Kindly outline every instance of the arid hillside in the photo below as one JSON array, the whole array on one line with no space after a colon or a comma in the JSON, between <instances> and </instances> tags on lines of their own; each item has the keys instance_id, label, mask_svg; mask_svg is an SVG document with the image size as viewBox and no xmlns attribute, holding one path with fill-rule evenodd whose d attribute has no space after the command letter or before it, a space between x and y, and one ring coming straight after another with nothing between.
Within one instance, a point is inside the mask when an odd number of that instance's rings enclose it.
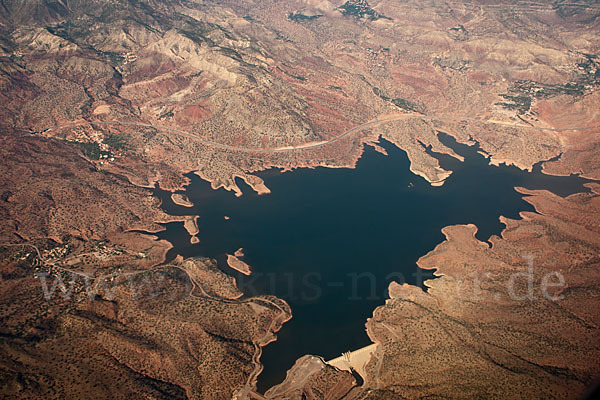
<instances>
[{"instance_id":1,"label":"arid hillside","mask_svg":"<svg viewBox=\"0 0 600 400\"><path fill-rule=\"evenodd\" d=\"M441 130L466 145L477 142L492 164L508 163L527 170L542 161L545 173L600 178L600 5L594 0L521 1L319 0L1 0L0 5L0 216L0 326L0 390L8 398L146 397L151 398L242 398L252 395L260 368L261 349L292 314L285 302L269 297L242 299L234 283L208 260L179 260L162 266L171 244L137 232L161 230L159 223L176 220L162 211L152 189L181 190L190 180L183 175L192 171L213 185L243 195L235 180L239 177L260 194L270 190L254 173L269 168L354 167L367 143L375 146L381 136L408 153L411 171L438 187L450 175L426 149L461 158L437 138ZM474 226L446 227L447 240L420 261L420 267L437 270L441 278L431 282L429 291L397 285L390 288L391 299L367 323L369 335L380 346L365 384L313 357L301 358L284 383L266 394L272 398L477 398L496 389L502 397L576 398L600 374L598 333L598 187L592 184L591 192L563 199L542 191L523 193L538 211L506 222L507 229L488 246L473 239ZM523 252L535 253L536 264L562 274L567 284L562 302L515 302L501 296L511 273L526 271ZM88 296L85 282L102 282L116 274L155 283L140 287L170 287L151 293L132 293L132 285L111 282L111 292ZM67 275L78 283L72 296L43 299L42 280L50 282ZM453 294L478 272L489 272L492 276L476 300ZM184 218L190 231L201 229L191 214Z\"/></svg>"}]
</instances>

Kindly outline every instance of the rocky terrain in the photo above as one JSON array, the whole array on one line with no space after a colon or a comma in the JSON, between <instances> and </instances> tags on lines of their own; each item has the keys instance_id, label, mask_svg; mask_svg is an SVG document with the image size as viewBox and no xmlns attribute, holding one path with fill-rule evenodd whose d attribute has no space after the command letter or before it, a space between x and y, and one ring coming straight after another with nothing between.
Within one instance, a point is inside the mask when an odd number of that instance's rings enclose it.
<instances>
[{"instance_id":1,"label":"rocky terrain","mask_svg":"<svg viewBox=\"0 0 600 400\"><path fill-rule=\"evenodd\" d=\"M242 299L229 278L217 272L209 261L181 261L161 267L170 244L137 232L161 230L159 223L175 220L161 211L151 188L179 190L189 182L184 174L192 171L212 184L242 194L234 179L241 178L260 194L270 191L253 173L268 168L353 167L367 145L383 137L407 152L413 172L440 186L449 175L425 149L461 158L438 140L437 131L444 131L462 143L477 142L493 164L508 163L527 170L542 160L545 173L600 178L600 92L600 6L593 0L558 1L543 3L501 0L453 1L201 0L1 0L0 5L0 171L1 318L2 322L1 388L6 397L80 398L83 392L93 397L140 397L225 398L250 396L259 370L260 349L290 314L285 303L272 298ZM376 385L355 390L350 375L321 365L307 380L292 370L286 383L270 392L274 398L410 397L477 398L493 390L506 397L577 397L598 375L598 188L589 193L562 199L545 192L524 193L539 213L506 222L507 228L490 248L472 238L475 227L447 227L447 240L419 262L423 268L435 268L440 276L426 293L414 287L391 286L389 300L368 323L369 335L383 347L372 363L368 380ZM64 274L103 280L116 272L151 282L168 282L169 292L131 294L131 285L116 285L110 299L102 293L89 302L83 288L68 299L58 296L47 302L41 297L39 273L51 280ZM561 301L516 301L505 296L511 273L529 271L523 253L533 254L537 283L549 272L560 273L568 286ZM487 271L494 279L483 279L476 300L458 293ZM314 368L319 362L309 358L298 361L297 368ZM194 215L187 217L190 234L198 233Z\"/></svg>"},{"instance_id":2,"label":"rocky terrain","mask_svg":"<svg viewBox=\"0 0 600 400\"><path fill-rule=\"evenodd\" d=\"M574 196L564 199L544 191L524 192L539 213L522 213L522 220L502 219L506 226L502 236L490 239L491 247L475 239L476 226L454 226L443 229L447 240L418 262L422 268L435 269L440 278L426 282L430 289L425 293L419 288L394 284L390 288L390 300L376 311L367 325L370 337L384 347L369 365L369 375L376 383L367 398L393 394L406 399L441 395L446 398L480 398L483 393L493 393L502 398L571 398L582 393L600 372L598 332L599 328L599 257L600 238L598 185L594 185L594 194Z\"/></svg>"},{"instance_id":3,"label":"rocky terrain","mask_svg":"<svg viewBox=\"0 0 600 400\"><path fill-rule=\"evenodd\" d=\"M233 279L226 276L209 260L186 260L133 274L99 284L99 278L87 286L83 277L65 272L46 272L44 266L40 266L36 275L31 275L21 250L3 251L1 292L2 302L2 390L3 398L189 398L231 398L238 392L251 390L260 367L256 362L260 354L260 347L273 340L273 334L291 315L289 308L282 300L265 296L235 301L240 294ZM53 286L57 293L46 300L39 293L40 280L53 287L52 280L59 278L65 282L66 290ZM21 302L11 303L16 297Z\"/></svg>"},{"instance_id":4,"label":"rocky terrain","mask_svg":"<svg viewBox=\"0 0 600 400\"><path fill-rule=\"evenodd\" d=\"M86 144L96 159L102 150L114 155L103 167L121 173L137 184L159 182L164 189L182 186L181 172L197 171L217 187L222 186L238 191L232 177L241 176L255 185L261 184L248 173L271 166L353 165L360 154L360 142L384 135L409 152L414 171L437 183L446 177L423 152L421 144L430 144L442 151L452 152L436 141L435 130L444 129L463 141L476 139L496 163L509 162L523 167L564 154L551 168L556 173L576 170L590 177L597 177L597 165L582 153L581 142L597 140L587 131L565 129L597 126L598 42L592 21L599 11L593 3L548 6L472 3L442 5L432 2L421 9L414 2L344 3L296 1L276 2L218 2L168 1L141 3L121 1L110 3L87 1L32 17L18 13L21 2L7 2L3 17L3 126L9 131L28 132ZM404 112L402 126L376 125L329 145L291 153L264 151L327 141L376 117ZM148 126L94 125L93 121L139 122ZM410 131L411 137L398 132Z\"/></svg>"}]
</instances>

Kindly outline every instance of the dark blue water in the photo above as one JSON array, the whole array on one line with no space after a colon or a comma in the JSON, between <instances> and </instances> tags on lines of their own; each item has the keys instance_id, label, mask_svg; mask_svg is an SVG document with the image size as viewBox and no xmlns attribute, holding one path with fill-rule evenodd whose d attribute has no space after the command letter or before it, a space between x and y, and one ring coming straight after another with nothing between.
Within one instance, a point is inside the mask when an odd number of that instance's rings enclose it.
<instances>
[{"instance_id":1,"label":"dark blue water","mask_svg":"<svg viewBox=\"0 0 600 400\"><path fill-rule=\"evenodd\" d=\"M520 211L535 211L513 187L520 186L535 189L548 189L562 196L587 190L582 186L587 180L576 177L554 177L541 174L539 165L531 174L508 166L494 167L472 147L457 144L451 137L441 134L441 140L467 159L462 163L448 156L431 153L438 157L441 167L455 171L442 187L434 187L409 171L409 163L405 153L384 141L389 157L367 148L356 169L305 169L283 173L273 169L259 174L273 193L259 197L242 182L237 183L245 193L240 199L225 190L212 191L209 184L194 176L186 192L196 208L190 209L174 205L166 193L157 191L167 212L173 215L199 214L200 243L192 246L181 223L166 224L167 230L157 235L175 244L169 256L206 256L218 259L222 268L237 277L240 288L248 295L267 293L285 299L292 307L293 317L278 334L278 341L265 347L262 359L265 369L259 379L259 392L280 382L296 359L306 354L316 354L328 359L370 343L363 326L376 307L384 303L388 284L393 280L423 286L424 280L434 278L431 272L418 269L415 262L444 239L440 231L446 225L472 223L480 227L476 237L485 241L502 230L499 216L517 218ZM254 268L252 276L246 277L228 269L224 263L224 253L232 253L240 247L244 248L246 261Z\"/></svg>"}]
</instances>

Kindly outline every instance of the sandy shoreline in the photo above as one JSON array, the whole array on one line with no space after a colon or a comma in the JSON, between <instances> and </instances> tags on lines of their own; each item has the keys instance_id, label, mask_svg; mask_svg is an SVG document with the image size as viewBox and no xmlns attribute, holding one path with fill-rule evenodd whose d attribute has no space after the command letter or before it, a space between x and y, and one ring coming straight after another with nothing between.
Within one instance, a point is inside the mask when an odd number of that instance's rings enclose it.
<instances>
[{"instance_id":1,"label":"sandy shoreline","mask_svg":"<svg viewBox=\"0 0 600 400\"><path fill-rule=\"evenodd\" d=\"M245 254L244 253L243 248L240 248L234 252L234 256L239 258L244 257Z\"/></svg>"}]
</instances>

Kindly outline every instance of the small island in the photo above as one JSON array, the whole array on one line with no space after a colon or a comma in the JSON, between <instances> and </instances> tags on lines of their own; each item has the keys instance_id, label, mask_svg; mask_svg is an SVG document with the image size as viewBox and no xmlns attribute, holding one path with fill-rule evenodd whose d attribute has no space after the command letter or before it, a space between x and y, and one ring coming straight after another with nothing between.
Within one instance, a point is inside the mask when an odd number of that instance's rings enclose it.
<instances>
[{"instance_id":1,"label":"small island","mask_svg":"<svg viewBox=\"0 0 600 400\"><path fill-rule=\"evenodd\" d=\"M196 236L199 234L199 230L197 222L198 216L185 216L183 221L184 223L184 227L189 234L190 236L190 243L192 244L196 244L200 242L199 238Z\"/></svg>"},{"instance_id":2,"label":"small island","mask_svg":"<svg viewBox=\"0 0 600 400\"><path fill-rule=\"evenodd\" d=\"M235 255L227 254L227 264L233 269L245 275L249 276L252 273L251 268L248 264L241 260L237 257Z\"/></svg>"},{"instance_id":3,"label":"small island","mask_svg":"<svg viewBox=\"0 0 600 400\"><path fill-rule=\"evenodd\" d=\"M181 206L190 208L194 206L194 205L185 194L179 193L173 193L171 196L171 200L172 200L174 204Z\"/></svg>"}]
</instances>

